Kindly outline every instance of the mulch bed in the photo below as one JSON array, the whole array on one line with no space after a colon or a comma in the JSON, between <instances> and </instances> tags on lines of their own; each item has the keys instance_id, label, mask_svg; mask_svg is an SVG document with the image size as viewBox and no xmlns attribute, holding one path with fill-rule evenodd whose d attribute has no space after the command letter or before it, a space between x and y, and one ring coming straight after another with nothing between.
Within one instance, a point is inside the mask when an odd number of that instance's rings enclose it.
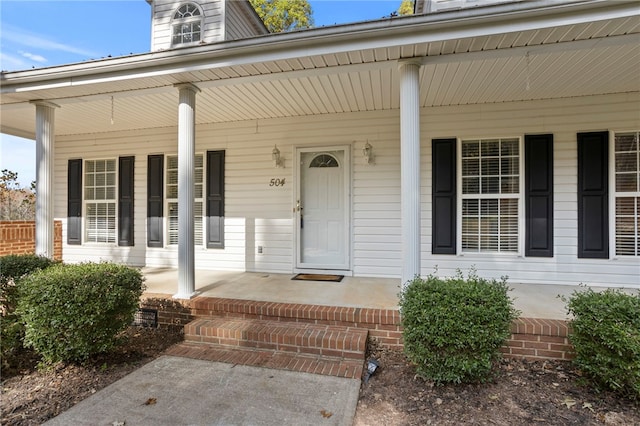
<instances>
[{"instance_id":1,"label":"mulch bed","mask_svg":"<svg viewBox=\"0 0 640 426\"><path fill-rule=\"evenodd\" d=\"M379 361L380 366L368 382L362 384L354 426L371 425L515 425L640 425L640 405L636 402L621 398L609 392L599 393L590 389L580 374L570 363L553 361L533 362L515 359L504 359L497 368L495 379L486 384L437 386L416 376L414 369L401 353L384 349L371 339L368 354ZM85 365L58 365L48 370L37 370L37 357L28 351L22 355L20 369L2 372L2 397L0 403L0 417L2 425L38 425L68 409L75 404L162 354L165 349L183 339L181 331L132 328L126 330L124 343L112 351L89 360Z\"/></svg>"}]
</instances>

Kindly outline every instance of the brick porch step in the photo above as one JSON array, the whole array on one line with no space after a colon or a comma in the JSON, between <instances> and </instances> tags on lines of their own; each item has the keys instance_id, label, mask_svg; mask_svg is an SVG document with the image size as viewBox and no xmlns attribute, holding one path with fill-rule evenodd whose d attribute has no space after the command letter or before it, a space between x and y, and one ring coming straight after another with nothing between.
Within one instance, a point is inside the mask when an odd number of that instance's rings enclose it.
<instances>
[{"instance_id":1,"label":"brick porch step","mask_svg":"<svg viewBox=\"0 0 640 426\"><path fill-rule=\"evenodd\" d=\"M277 320L269 319L244 318L231 316L209 316L197 318L185 326L185 341L168 349L166 354L236 364L247 365L351 378L362 378L367 340L369 330L350 326L288 321L282 317Z\"/></svg>"},{"instance_id":2,"label":"brick porch step","mask_svg":"<svg viewBox=\"0 0 640 426\"><path fill-rule=\"evenodd\" d=\"M362 377L364 365L362 360L346 359L301 353L285 352L263 349L257 349L238 347L233 348L207 344L190 342L185 342L171 346L165 353L168 355L227 363L237 365L244 365L332 376L357 379Z\"/></svg>"},{"instance_id":3,"label":"brick porch step","mask_svg":"<svg viewBox=\"0 0 640 426\"><path fill-rule=\"evenodd\" d=\"M368 330L352 327L294 322L251 319L233 317L198 318L185 326L185 341L206 343L232 347L245 347L297 353L303 353L343 358L364 360Z\"/></svg>"}]
</instances>

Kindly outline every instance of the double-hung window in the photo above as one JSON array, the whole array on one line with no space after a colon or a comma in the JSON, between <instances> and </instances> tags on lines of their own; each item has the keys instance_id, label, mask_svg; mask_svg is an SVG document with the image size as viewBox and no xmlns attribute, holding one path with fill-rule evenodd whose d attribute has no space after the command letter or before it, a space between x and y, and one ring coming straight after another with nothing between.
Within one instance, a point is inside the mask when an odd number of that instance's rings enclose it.
<instances>
[{"instance_id":1,"label":"double-hung window","mask_svg":"<svg viewBox=\"0 0 640 426\"><path fill-rule=\"evenodd\" d=\"M116 243L117 196L116 192L117 172L115 159L104 159L102 160L85 160L84 183L85 217L85 242Z\"/></svg>"},{"instance_id":2,"label":"double-hung window","mask_svg":"<svg viewBox=\"0 0 640 426\"><path fill-rule=\"evenodd\" d=\"M615 251L617 256L640 256L640 132L615 133L614 150L614 157L615 177L614 181L615 229Z\"/></svg>"},{"instance_id":3,"label":"double-hung window","mask_svg":"<svg viewBox=\"0 0 640 426\"><path fill-rule=\"evenodd\" d=\"M478 139L461 141L461 240L462 253L518 253L520 249L521 175L521 143L519 138L506 138L504 139Z\"/></svg>"},{"instance_id":4,"label":"double-hung window","mask_svg":"<svg viewBox=\"0 0 640 426\"><path fill-rule=\"evenodd\" d=\"M166 196L168 217L167 218L167 241L169 245L178 245L178 156L166 156L167 165L166 174ZM202 154L196 154L194 166L194 203L193 207L194 221L194 246L203 246L203 185L203 180L204 162Z\"/></svg>"}]
</instances>

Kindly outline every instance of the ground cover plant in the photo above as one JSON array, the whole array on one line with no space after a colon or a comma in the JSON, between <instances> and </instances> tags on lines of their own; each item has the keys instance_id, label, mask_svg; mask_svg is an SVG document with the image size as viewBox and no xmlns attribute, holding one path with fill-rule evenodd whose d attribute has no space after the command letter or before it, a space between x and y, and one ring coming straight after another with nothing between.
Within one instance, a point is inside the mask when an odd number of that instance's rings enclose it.
<instances>
[{"instance_id":1,"label":"ground cover plant","mask_svg":"<svg viewBox=\"0 0 640 426\"><path fill-rule=\"evenodd\" d=\"M460 271L456 276L449 278L440 278L435 275L430 275L424 278L417 277L407 285L400 295L400 308L402 319L405 354L415 364L418 374L437 383L449 383L480 382L488 380L494 364L501 356L500 348L509 337L511 324L518 314L512 305L505 279L501 281L482 279L472 270L466 279Z\"/></svg>"},{"instance_id":2,"label":"ground cover plant","mask_svg":"<svg viewBox=\"0 0 640 426\"><path fill-rule=\"evenodd\" d=\"M24 345L32 348L41 356L44 363L51 364L58 362L81 362L98 353L104 352L117 345L116 336L131 324L139 304L139 300L144 288L143 279L139 270L122 265L111 263L83 263L72 265L60 264L28 275L20 281L17 312L25 326Z\"/></svg>"},{"instance_id":3,"label":"ground cover plant","mask_svg":"<svg viewBox=\"0 0 640 426\"><path fill-rule=\"evenodd\" d=\"M630 397L640 400L640 293L630 294L618 290L608 289L602 292L596 292L589 288L584 291L575 291L567 301L568 312L574 316L570 323L572 331L569 338L576 352L575 364L590 380L597 389L609 389Z\"/></svg>"}]
</instances>

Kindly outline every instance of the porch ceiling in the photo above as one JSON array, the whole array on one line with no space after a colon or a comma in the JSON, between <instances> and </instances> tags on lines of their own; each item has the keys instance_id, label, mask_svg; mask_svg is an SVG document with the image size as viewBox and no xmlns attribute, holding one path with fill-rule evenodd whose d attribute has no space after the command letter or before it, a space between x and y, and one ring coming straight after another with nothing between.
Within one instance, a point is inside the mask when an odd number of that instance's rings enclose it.
<instances>
[{"instance_id":1,"label":"porch ceiling","mask_svg":"<svg viewBox=\"0 0 640 426\"><path fill-rule=\"evenodd\" d=\"M29 101L36 99L48 100L62 106L56 112L56 135L68 135L171 126L177 126L178 90L172 85L182 82L193 82L203 91L197 96L197 124L362 111L399 109L398 59L421 57L424 65L421 69L421 103L422 107L491 103L640 91L640 17L636 15L600 21L504 32L480 36L460 37L458 31L447 37L426 36L406 43L387 46L375 45L351 50L336 48L329 52L291 55L280 59L222 62L212 57L199 63L169 72L144 72L134 78L78 78L70 83L51 82L27 88L18 85L2 91L1 132L34 138L35 112ZM103 65L123 59L99 61Z\"/></svg>"}]
</instances>

